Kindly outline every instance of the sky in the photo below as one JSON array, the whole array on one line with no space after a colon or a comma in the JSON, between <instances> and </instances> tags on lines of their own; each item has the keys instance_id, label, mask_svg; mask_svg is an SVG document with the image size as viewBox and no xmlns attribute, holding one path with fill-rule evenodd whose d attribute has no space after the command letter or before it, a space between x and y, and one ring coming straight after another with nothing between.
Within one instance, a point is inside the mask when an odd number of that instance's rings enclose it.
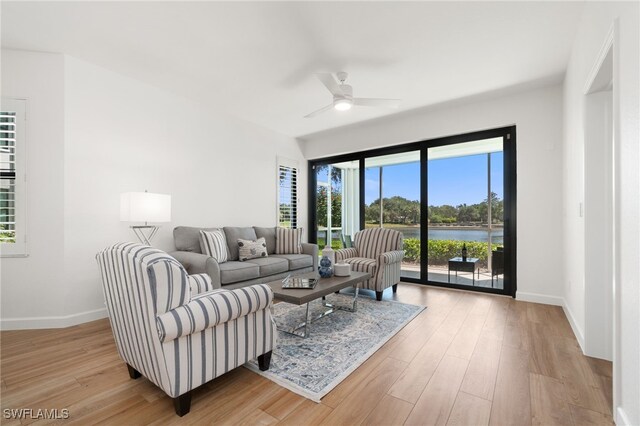
<instances>
[{"instance_id":1,"label":"sky","mask_svg":"<svg viewBox=\"0 0 640 426\"><path fill-rule=\"evenodd\" d=\"M428 205L443 205L448 204L454 206L466 203L468 205L480 203L487 198L487 158L486 154L432 160L428 161L428 188L429 194ZM385 166L383 172L383 191L384 197L401 196L410 200L420 200L420 166L417 162L390 166ZM503 200L503 152L491 154L492 168L491 178L493 191ZM379 197L379 168L373 168L365 170L365 203L369 204Z\"/></svg>"}]
</instances>

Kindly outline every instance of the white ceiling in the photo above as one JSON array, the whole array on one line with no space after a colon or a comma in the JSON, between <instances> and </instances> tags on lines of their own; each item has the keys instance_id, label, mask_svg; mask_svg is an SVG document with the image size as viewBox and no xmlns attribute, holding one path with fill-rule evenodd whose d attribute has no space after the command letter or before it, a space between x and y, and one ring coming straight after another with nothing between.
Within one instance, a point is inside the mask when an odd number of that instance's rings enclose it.
<instances>
[{"instance_id":1,"label":"white ceiling","mask_svg":"<svg viewBox=\"0 0 640 426\"><path fill-rule=\"evenodd\" d=\"M583 4L579 2L269 2L2 2L1 6L2 20L2 46L8 48L65 53L185 96L288 135L299 136L394 113L399 111L363 107L340 113L333 111L310 120L302 116L331 102L331 94L314 78L313 73L347 71L356 97L403 98L399 112L515 85L560 76L564 73Z\"/></svg>"}]
</instances>

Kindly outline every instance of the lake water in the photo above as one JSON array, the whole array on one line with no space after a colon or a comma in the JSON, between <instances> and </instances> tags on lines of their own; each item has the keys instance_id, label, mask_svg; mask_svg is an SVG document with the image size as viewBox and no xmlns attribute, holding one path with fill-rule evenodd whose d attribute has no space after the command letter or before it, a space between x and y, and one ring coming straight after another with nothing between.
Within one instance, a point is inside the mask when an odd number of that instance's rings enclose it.
<instances>
[{"instance_id":1,"label":"lake water","mask_svg":"<svg viewBox=\"0 0 640 426\"><path fill-rule=\"evenodd\" d=\"M484 230L472 229L434 229L432 228L428 230L428 238L434 240L448 240L471 241L488 242L488 232ZM393 228L403 233L404 238L420 238L420 228L412 227L405 228ZM503 229L497 229L492 231L492 243L503 244Z\"/></svg>"}]
</instances>

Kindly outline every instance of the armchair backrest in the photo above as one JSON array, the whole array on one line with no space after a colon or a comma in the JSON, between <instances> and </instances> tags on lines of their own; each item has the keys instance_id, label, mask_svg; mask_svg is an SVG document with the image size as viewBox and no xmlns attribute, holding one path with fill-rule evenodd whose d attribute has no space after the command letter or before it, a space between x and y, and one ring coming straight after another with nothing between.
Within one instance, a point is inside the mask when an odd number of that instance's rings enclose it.
<instances>
[{"instance_id":1,"label":"armchair backrest","mask_svg":"<svg viewBox=\"0 0 640 426\"><path fill-rule=\"evenodd\" d=\"M115 340L120 356L128 363L158 385L166 380L166 368L162 368L164 362L158 360L162 353L156 322L156 316L189 302L191 295L187 273L179 262L162 251L136 243L119 243L105 249L96 256L101 271L105 301Z\"/></svg>"},{"instance_id":2,"label":"armchair backrest","mask_svg":"<svg viewBox=\"0 0 640 426\"><path fill-rule=\"evenodd\" d=\"M357 232L355 235L354 245L357 250L360 257L375 259L380 254L385 252L403 249L403 237L401 232L392 229L384 228L370 228Z\"/></svg>"}]
</instances>

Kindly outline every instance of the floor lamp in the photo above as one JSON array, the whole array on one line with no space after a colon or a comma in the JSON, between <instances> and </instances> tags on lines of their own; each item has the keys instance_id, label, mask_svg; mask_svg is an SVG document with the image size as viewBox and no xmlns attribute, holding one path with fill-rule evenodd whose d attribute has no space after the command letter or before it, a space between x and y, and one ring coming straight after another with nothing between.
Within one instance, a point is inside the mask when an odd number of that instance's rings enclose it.
<instances>
[{"instance_id":1,"label":"floor lamp","mask_svg":"<svg viewBox=\"0 0 640 426\"><path fill-rule=\"evenodd\" d=\"M148 223L171 222L171 195L144 192L129 192L121 194L121 221L128 222L143 222L145 225L135 225L131 227L141 243L148 245L160 227Z\"/></svg>"}]
</instances>

